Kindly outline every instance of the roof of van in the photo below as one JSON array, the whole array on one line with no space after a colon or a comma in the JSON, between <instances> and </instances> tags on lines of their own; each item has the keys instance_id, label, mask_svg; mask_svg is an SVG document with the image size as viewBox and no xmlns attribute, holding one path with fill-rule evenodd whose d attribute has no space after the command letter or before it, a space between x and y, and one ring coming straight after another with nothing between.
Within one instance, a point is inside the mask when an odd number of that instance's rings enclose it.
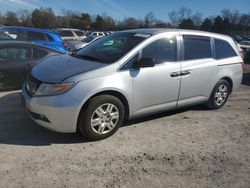
<instances>
[{"instance_id":1,"label":"roof of van","mask_svg":"<svg viewBox=\"0 0 250 188\"><path fill-rule=\"evenodd\" d=\"M211 36L224 37L222 38L228 37L232 38L230 36L216 33L209 32L197 30L178 29L170 28L144 28L142 29L133 29L121 31L122 32L123 32L140 33L152 35L161 34L159 33L174 32L181 32L197 34Z\"/></svg>"}]
</instances>

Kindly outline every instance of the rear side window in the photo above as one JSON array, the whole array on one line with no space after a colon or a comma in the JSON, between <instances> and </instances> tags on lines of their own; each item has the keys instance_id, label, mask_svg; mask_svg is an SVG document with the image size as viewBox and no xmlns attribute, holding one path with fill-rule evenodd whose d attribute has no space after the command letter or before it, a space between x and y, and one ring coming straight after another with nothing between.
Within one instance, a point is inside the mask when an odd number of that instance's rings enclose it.
<instances>
[{"instance_id":1,"label":"rear side window","mask_svg":"<svg viewBox=\"0 0 250 188\"><path fill-rule=\"evenodd\" d=\"M211 58L211 48L210 39L209 37L193 36L189 36L185 35L183 36L184 52L184 60L190 60L207 58Z\"/></svg>"},{"instance_id":2,"label":"rear side window","mask_svg":"<svg viewBox=\"0 0 250 188\"><path fill-rule=\"evenodd\" d=\"M36 32L32 32L28 31L28 41L42 40L46 40L45 35L42 33Z\"/></svg>"},{"instance_id":3,"label":"rear side window","mask_svg":"<svg viewBox=\"0 0 250 188\"><path fill-rule=\"evenodd\" d=\"M172 62L176 61L176 46L177 48L176 42L176 38L162 38L150 44L143 49L141 54L141 58L147 57L148 58L152 58L156 60L156 64L158 64L166 62Z\"/></svg>"},{"instance_id":4,"label":"rear side window","mask_svg":"<svg viewBox=\"0 0 250 188\"><path fill-rule=\"evenodd\" d=\"M59 34L61 37L73 37L74 36L72 32L67 30L62 30L64 31L60 31Z\"/></svg>"},{"instance_id":5,"label":"rear side window","mask_svg":"<svg viewBox=\"0 0 250 188\"><path fill-rule=\"evenodd\" d=\"M48 34L46 34L48 41L54 41L54 39Z\"/></svg>"},{"instance_id":6,"label":"rear side window","mask_svg":"<svg viewBox=\"0 0 250 188\"><path fill-rule=\"evenodd\" d=\"M76 35L80 37L85 35L84 34L82 31L81 31L74 31Z\"/></svg>"},{"instance_id":7,"label":"rear side window","mask_svg":"<svg viewBox=\"0 0 250 188\"><path fill-rule=\"evenodd\" d=\"M237 55L229 43L223 40L216 39L214 40L215 44L215 47L216 59L220 59L232 57L237 56Z\"/></svg>"},{"instance_id":8,"label":"rear side window","mask_svg":"<svg viewBox=\"0 0 250 188\"><path fill-rule=\"evenodd\" d=\"M7 47L5 48L1 48L0 51L0 61L9 60L7 61L15 60L22 61L26 60L30 58L30 53L28 52L30 52L29 48L21 47Z\"/></svg>"},{"instance_id":9,"label":"rear side window","mask_svg":"<svg viewBox=\"0 0 250 188\"><path fill-rule=\"evenodd\" d=\"M33 59L38 60L36 59L40 59L48 55L48 52L47 51L36 48L33 48Z\"/></svg>"},{"instance_id":10,"label":"rear side window","mask_svg":"<svg viewBox=\"0 0 250 188\"><path fill-rule=\"evenodd\" d=\"M14 40L18 40L22 41L27 40L27 33L26 31L18 30L4 30L5 38L7 37L9 39Z\"/></svg>"}]
</instances>

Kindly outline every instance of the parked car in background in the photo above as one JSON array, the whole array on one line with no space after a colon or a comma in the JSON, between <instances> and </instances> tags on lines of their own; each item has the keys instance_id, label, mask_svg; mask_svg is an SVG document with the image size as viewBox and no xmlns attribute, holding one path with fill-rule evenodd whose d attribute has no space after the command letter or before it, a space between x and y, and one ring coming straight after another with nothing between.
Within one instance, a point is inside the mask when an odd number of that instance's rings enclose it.
<instances>
[{"instance_id":1,"label":"parked car in background","mask_svg":"<svg viewBox=\"0 0 250 188\"><path fill-rule=\"evenodd\" d=\"M247 51L245 50L250 48L250 41L242 41L239 43L241 48L245 51Z\"/></svg>"},{"instance_id":2,"label":"parked car in background","mask_svg":"<svg viewBox=\"0 0 250 188\"><path fill-rule=\"evenodd\" d=\"M101 37L105 36L104 32L93 32L89 35L96 37Z\"/></svg>"},{"instance_id":3,"label":"parked car in background","mask_svg":"<svg viewBox=\"0 0 250 188\"><path fill-rule=\"evenodd\" d=\"M250 64L250 48L249 48L245 51L244 58L244 63L246 64Z\"/></svg>"},{"instance_id":4,"label":"parked car in background","mask_svg":"<svg viewBox=\"0 0 250 188\"><path fill-rule=\"evenodd\" d=\"M26 41L31 41L38 44L47 46L54 49L62 51L66 51L68 50L66 44L55 32L50 30L44 29L39 29L24 27L13 27L9 26L11 27L0 27L0 41L7 40Z\"/></svg>"},{"instance_id":5,"label":"parked car in background","mask_svg":"<svg viewBox=\"0 0 250 188\"><path fill-rule=\"evenodd\" d=\"M100 39L74 53L47 58L33 69L28 81L24 86L22 92L27 110L34 121L46 128L61 132L76 132L77 130L90 140L98 140L107 138L116 132L126 118L133 118L163 111L201 103L205 103L211 109L219 109L225 104L231 92L239 88L242 78L242 65L243 61L235 44L231 37L219 34L197 31L173 29L137 29L118 32Z\"/></svg>"},{"instance_id":6,"label":"parked car in background","mask_svg":"<svg viewBox=\"0 0 250 188\"><path fill-rule=\"evenodd\" d=\"M62 39L66 41L67 40L80 40L86 37L83 31L78 29L63 28L60 28L53 30L56 31Z\"/></svg>"},{"instance_id":7,"label":"parked car in background","mask_svg":"<svg viewBox=\"0 0 250 188\"><path fill-rule=\"evenodd\" d=\"M37 44L29 42L17 41L0 41L0 90L20 89L26 78L33 66L43 59L44 59L50 55L62 54L63 52Z\"/></svg>"},{"instance_id":8,"label":"parked car in background","mask_svg":"<svg viewBox=\"0 0 250 188\"><path fill-rule=\"evenodd\" d=\"M89 36L84 39L80 41L69 41L68 45L69 47L69 51L76 51L83 48L89 44L103 37L101 36L96 37L91 35Z\"/></svg>"}]
</instances>

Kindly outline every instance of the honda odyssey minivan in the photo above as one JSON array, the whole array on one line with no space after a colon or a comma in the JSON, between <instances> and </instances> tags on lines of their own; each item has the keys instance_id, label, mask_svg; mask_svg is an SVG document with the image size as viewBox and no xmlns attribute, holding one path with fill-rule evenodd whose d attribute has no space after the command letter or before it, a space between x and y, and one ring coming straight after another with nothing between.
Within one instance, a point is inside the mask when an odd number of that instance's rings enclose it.
<instances>
[{"instance_id":1,"label":"honda odyssey minivan","mask_svg":"<svg viewBox=\"0 0 250 188\"><path fill-rule=\"evenodd\" d=\"M27 81L24 85L22 94L25 100L25 105L30 116L35 122L49 129L61 132L74 132L78 131L87 138L93 140L105 139L115 133L122 124L124 120L172 109L203 103L211 109L219 109L225 104L230 94L239 87L242 79L242 65L243 61L232 38L218 34L205 32L174 29L138 29L118 32L98 40L80 50L70 54L52 56L44 60L33 69Z\"/></svg>"}]
</instances>

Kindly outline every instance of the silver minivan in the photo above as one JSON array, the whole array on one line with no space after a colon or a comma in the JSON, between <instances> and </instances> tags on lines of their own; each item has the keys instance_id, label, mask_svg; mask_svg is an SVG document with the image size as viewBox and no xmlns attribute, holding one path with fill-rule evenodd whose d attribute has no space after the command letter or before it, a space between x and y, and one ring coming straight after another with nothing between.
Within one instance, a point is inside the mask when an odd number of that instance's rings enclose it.
<instances>
[{"instance_id":1,"label":"silver minivan","mask_svg":"<svg viewBox=\"0 0 250 188\"><path fill-rule=\"evenodd\" d=\"M204 103L211 109L219 109L224 105L232 91L240 87L242 76L242 59L233 40L228 36L206 32L174 29L137 29L117 32L98 40L78 51L70 54L60 55L53 55L44 60L33 69L23 89L22 94L25 100L25 105L30 116L35 122L49 129L61 132L74 132L78 131L87 138L93 140L99 140L110 136L115 133L122 124L124 120L196 104Z\"/></svg>"}]
</instances>

